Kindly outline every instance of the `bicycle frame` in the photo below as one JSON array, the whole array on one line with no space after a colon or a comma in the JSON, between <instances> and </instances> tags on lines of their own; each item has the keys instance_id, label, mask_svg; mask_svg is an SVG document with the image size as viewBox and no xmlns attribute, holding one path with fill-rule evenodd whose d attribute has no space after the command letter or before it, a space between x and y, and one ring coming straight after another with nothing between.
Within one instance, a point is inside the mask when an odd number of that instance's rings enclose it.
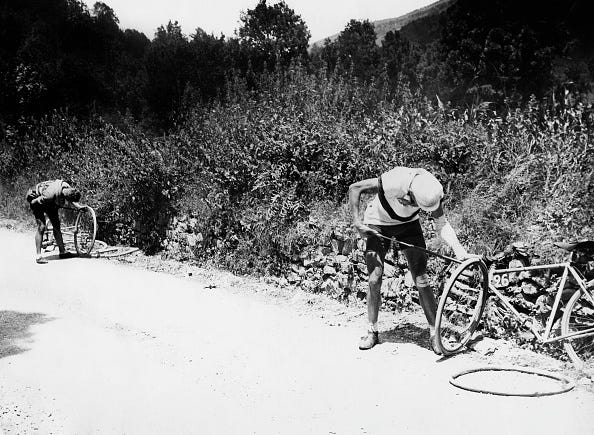
<instances>
[{"instance_id":1,"label":"bicycle frame","mask_svg":"<svg viewBox=\"0 0 594 435\"><path fill-rule=\"evenodd\" d=\"M594 328L589 329L565 335L560 335L555 337L551 337L551 333L556 314L559 308L562 296L569 274L574 278L583 294L594 304L594 298L588 290L585 283L585 279L575 267L569 262L550 264L501 269L492 269L489 273L489 289L516 318L521 321L522 326L527 326L528 321L531 321L529 328L538 340L543 343L550 343L569 339L578 338L594 334ZM513 273L536 270L545 270L563 269L562 277L558 286L553 306L546 325L543 335L535 328L533 318L523 320L520 313L511 305L508 298L491 283L493 276L499 274Z\"/></svg>"}]
</instances>

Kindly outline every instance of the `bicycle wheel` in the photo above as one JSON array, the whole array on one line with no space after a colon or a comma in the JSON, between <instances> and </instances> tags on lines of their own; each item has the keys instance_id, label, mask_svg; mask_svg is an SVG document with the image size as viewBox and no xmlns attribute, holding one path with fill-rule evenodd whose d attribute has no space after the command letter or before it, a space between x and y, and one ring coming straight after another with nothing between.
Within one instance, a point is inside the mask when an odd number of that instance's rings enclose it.
<instances>
[{"instance_id":1,"label":"bicycle wheel","mask_svg":"<svg viewBox=\"0 0 594 435\"><path fill-rule=\"evenodd\" d=\"M94 245L97 229L97 224L95 212L91 207L85 206L78 211L75 224L74 235L74 243L76 251L80 255L89 255Z\"/></svg>"},{"instance_id":2,"label":"bicycle wheel","mask_svg":"<svg viewBox=\"0 0 594 435\"><path fill-rule=\"evenodd\" d=\"M438 343L444 355L449 355L457 352L468 343L479 322L486 300L488 288L488 272L485 263L477 257L463 261L453 272L447 281L440 299L436 319L436 335Z\"/></svg>"},{"instance_id":3,"label":"bicycle wheel","mask_svg":"<svg viewBox=\"0 0 594 435\"><path fill-rule=\"evenodd\" d=\"M579 290L573 294L564 311L561 326L563 336L581 331L584 335L568 339L563 342L565 350L577 369L582 368L587 361L594 361L594 295L590 292L589 297L583 291Z\"/></svg>"}]
</instances>

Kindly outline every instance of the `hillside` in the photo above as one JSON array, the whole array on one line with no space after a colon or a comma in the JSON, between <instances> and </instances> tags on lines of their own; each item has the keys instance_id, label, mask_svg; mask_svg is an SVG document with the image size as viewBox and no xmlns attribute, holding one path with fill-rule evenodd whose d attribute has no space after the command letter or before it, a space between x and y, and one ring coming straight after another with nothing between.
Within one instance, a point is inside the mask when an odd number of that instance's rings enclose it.
<instances>
[{"instance_id":1,"label":"hillside","mask_svg":"<svg viewBox=\"0 0 594 435\"><path fill-rule=\"evenodd\" d=\"M407 38L414 41L424 41L432 38L433 32L419 32L410 25L419 20L436 20L439 15L453 4L457 0L440 0L429 5L406 14L399 17L380 20L372 22L377 36L376 44L380 45L386 34L390 31L398 31L404 28ZM311 47L323 45L326 38L335 41L340 34L338 33L313 43ZM409 29L410 27L412 31L405 31ZM435 26L431 26L433 29Z\"/></svg>"}]
</instances>

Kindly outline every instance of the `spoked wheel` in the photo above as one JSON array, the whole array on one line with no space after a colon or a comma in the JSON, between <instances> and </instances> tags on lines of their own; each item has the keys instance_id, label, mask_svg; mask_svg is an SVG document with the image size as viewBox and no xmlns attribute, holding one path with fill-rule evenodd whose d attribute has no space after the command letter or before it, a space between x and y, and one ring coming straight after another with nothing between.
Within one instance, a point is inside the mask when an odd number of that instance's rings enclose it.
<instances>
[{"instance_id":1,"label":"spoked wheel","mask_svg":"<svg viewBox=\"0 0 594 435\"><path fill-rule=\"evenodd\" d=\"M561 328L563 336L570 334L582 333L572 338L571 337L564 341L564 346L565 350L576 367L579 369L583 368L584 364L589 361L594 362L594 295L591 293L587 294L578 289L573 295L569 301L564 311Z\"/></svg>"},{"instance_id":2,"label":"spoked wheel","mask_svg":"<svg viewBox=\"0 0 594 435\"><path fill-rule=\"evenodd\" d=\"M436 319L436 337L444 355L449 355L457 352L465 346L471 338L473 333L478 325L486 300L488 288L488 272L485 263L477 257L463 261L452 273L445 284L444 290L440 298Z\"/></svg>"},{"instance_id":3,"label":"spoked wheel","mask_svg":"<svg viewBox=\"0 0 594 435\"><path fill-rule=\"evenodd\" d=\"M85 206L78 211L74 231L74 242L76 251L80 255L89 255L93 248L97 230L97 222L94 210L90 206Z\"/></svg>"}]
</instances>

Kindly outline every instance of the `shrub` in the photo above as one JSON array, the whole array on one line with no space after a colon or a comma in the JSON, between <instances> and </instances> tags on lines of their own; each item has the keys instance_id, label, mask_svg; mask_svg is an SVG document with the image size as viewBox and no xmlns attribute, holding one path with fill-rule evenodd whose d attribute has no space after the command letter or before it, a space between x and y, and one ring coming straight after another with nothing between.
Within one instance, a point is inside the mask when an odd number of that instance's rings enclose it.
<instances>
[{"instance_id":1,"label":"shrub","mask_svg":"<svg viewBox=\"0 0 594 435\"><path fill-rule=\"evenodd\" d=\"M135 244L153 253L161 247L171 217L179 213L193 216L198 222L194 231L201 233L204 242L194 248L196 258L213 258L237 270L274 271L309 242L326 237L327 218L311 211L323 209L343 209L349 184L376 175L397 165L420 166L433 170L445 185L448 214L463 241L477 252L494 251L514 240L533 242L549 239L592 237L594 148L592 144L589 112L581 105L560 109L533 102L528 106L500 116L491 112L478 116L433 105L403 90L398 103L388 102L372 86L358 85L347 76L332 74L309 74L297 64L286 70L263 75L252 89L240 77L230 77L224 99L207 107L194 107L177 131L165 137L151 137L124 121L118 128L98 117L83 122L59 112L38 120L24 120L3 130L0 165L4 197L20 195L32 182L53 177L65 178L82 188L87 202L96 207L101 220L101 236L108 241ZM348 226L346 210L340 218ZM15 208L5 200L4 207Z\"/></svg>"}]
</instances>

